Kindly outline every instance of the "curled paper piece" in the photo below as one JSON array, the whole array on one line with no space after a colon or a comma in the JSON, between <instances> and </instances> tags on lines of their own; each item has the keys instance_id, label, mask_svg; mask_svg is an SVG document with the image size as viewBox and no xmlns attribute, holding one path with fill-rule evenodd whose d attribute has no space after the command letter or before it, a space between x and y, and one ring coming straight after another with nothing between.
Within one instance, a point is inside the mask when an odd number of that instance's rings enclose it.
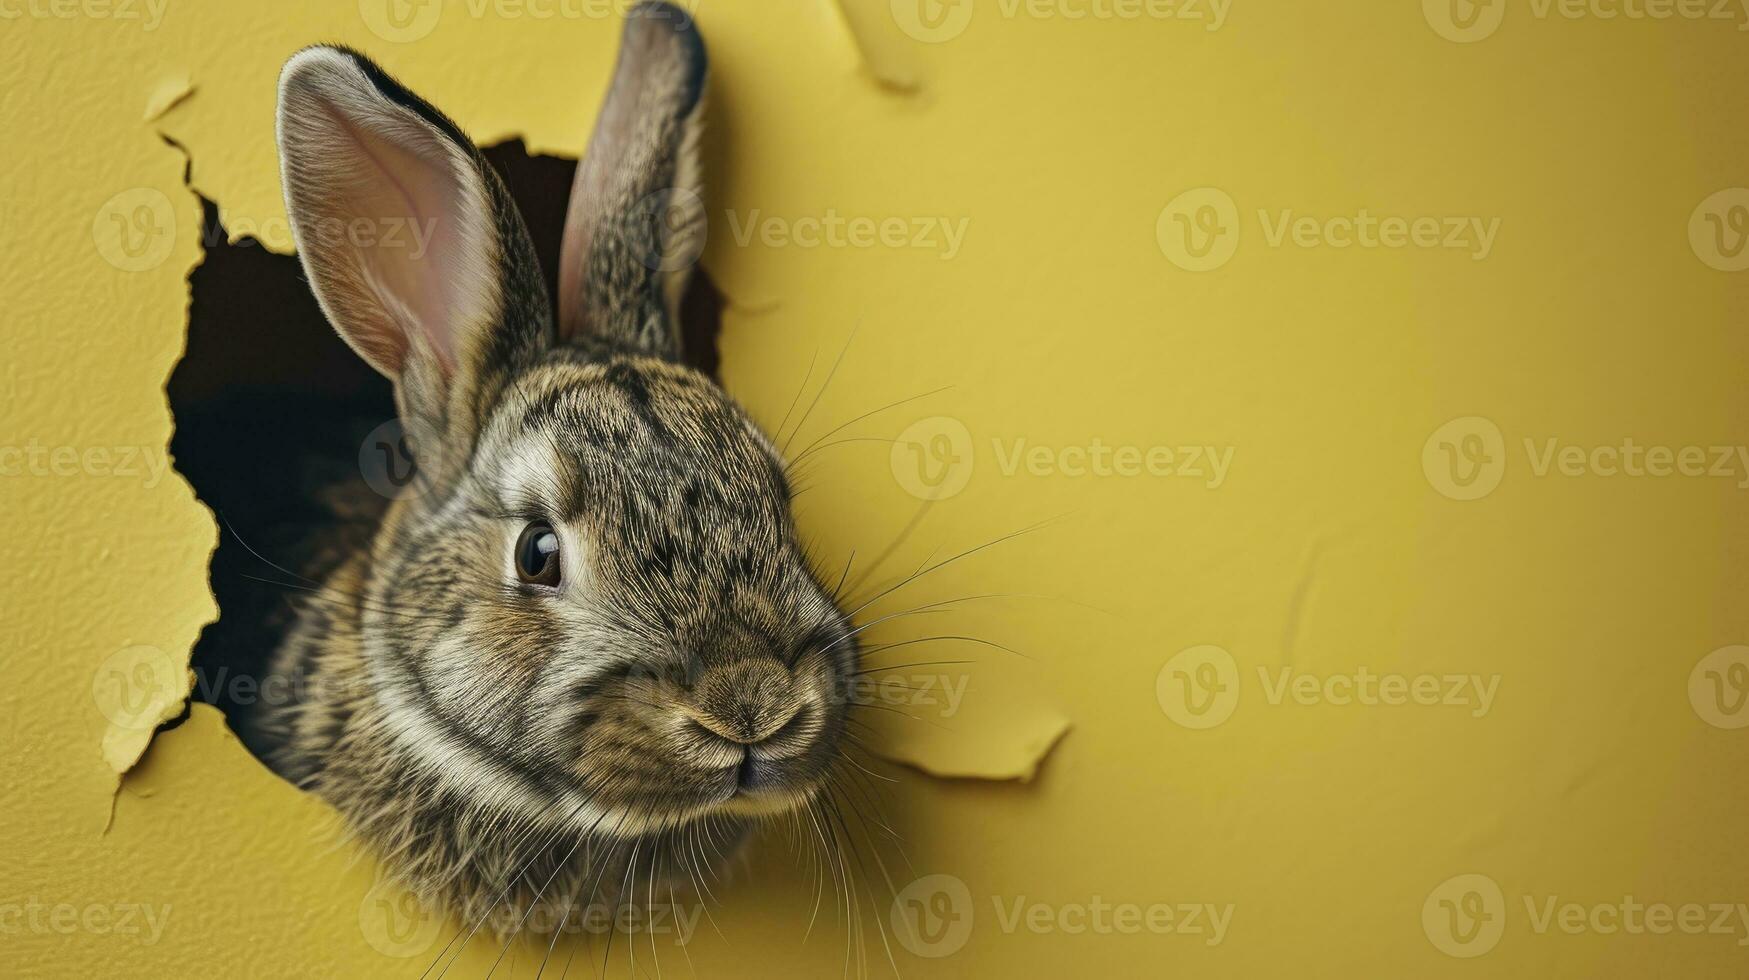
<instances>
[{"instance_id":1,"label":"curled paper piece","mask_svg":"<svg viewBox=\"0 0 1749 980\"><path fill-rule=\"evenodd\" d=\"M982 663L962 666L880 669L877 663L867 685L857 692L857 699L871 706L857 713L868 736L862 739L873 754L938 778L1029 782L1072 725L1068 718L1025 683L1012 668Z\"/></svg>"},{"instance_id":2,"label":"curled paper piece","mask_svg":"<svg viewBox=\"0 0 1749 980\"><path fill-rule=\"evenodd\" d=\"M144 122L154 122L158 120L193 94L193 84L186 74L176 74L160 80L148 93L143 118Z\"/></svg>"}]
</instances>

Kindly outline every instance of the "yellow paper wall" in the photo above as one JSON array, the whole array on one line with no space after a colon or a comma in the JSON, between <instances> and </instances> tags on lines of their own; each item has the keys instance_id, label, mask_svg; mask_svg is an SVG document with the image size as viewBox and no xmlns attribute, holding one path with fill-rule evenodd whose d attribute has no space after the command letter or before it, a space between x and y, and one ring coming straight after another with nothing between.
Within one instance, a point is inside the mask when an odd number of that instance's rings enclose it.
<instances>
[{"instance_id":1,"label":"yellow paper wall","mask_svg":"<svg viewBox=\"0 0 1749 980\"><path fill-rule=\"evenodd\" d=\"M879 552L918 509L916 464L957 460L964 490L938 503L891 563L898 570L1045 521L1046 527L943 571L913 602L983 591L1044 596L955 613L955 627L1020 649L1028 659L983 653L962 714L923 713L978 752L981 731L1038 700L1073 724L1032 783L906 779L892 791L909 861L891 873L936 918L891 951L903 975L1742 976L1749 961L1749 859L1741 845L1749 713L1742 705L1749 514L1749 371L1749 190L1749 14L1741 5L1377 0L1360 3L957 0L705 0L696 8L715 60L708 268L726 297L724 382L775 427L816 357L815 377L850 342L809 435L892 401L951 385L845 431L920 447L857 441L820 456L800 516L827 564ZM0 0L0 299L0 548L6 574L0 690L6 855L0 862L0 971L13 975L419 975L441 944L437 924L401 920L370 859L333 842L330 812L260 768L206 707L138 755L150 726L116 728L104 684L143 665L171 680L213 607L205 582L215 522L163 460L171 422L162 387L184 344L187 271L200 261L198 191L219 202L227 223L286 250L271 125L277 66L301 44L334 39L365 49L486 142L521 135L537 152L578 153L607 79L618 27L609 3L303 2ZM827 913L804 944L813 892L780 845L730 888L686 950L657 947L664 973L825 976L844 969L844 924ZM1129 448L1127 469L1156 446L1231 452L1223 477L1085 472L1095 446ZM1362 211L1376 217L1459 219L1463 239L1335 248ZM1336 703L1363 670L1375 677L1475 676L1421 704ZM806 244L827 212L936 229L928 242ZM1636 446L1701 449L1700 473L1632 476L1596 447ZM1221 935L1139 925L1153 907L1226 909ZM478 942L452 973L481 975L498 950ZM182 692L165 687L141 717L175 716ZM519 948L501 965L526 975L539 957ZM894 966L870 931L869 968Z\"/></svg>"}]
</instances>

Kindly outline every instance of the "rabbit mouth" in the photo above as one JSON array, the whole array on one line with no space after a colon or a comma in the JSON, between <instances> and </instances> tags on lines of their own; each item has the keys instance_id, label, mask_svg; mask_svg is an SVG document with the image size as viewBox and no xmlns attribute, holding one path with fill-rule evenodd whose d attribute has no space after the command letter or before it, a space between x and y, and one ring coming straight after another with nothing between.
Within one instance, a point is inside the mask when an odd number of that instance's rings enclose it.
<instances>
[{"instance_id":1,"label":"rabbit mouth","mask_svg":"<svg viewBox=\"0 0 1749 980\"><path fill-rule=\"evenodd\" d=\"M781 773L776 765L759 759L755 753L748 751L739 765L726 769L724 775L729 785L728 799L757 797L783 793L792 789L792 782Z\"/></svg>"},{"instance_id":2,"label":"rabbit mouth","mask_svg":"<svg viewBox=\"0 0 1749 980\"><path fill-rule=\"evenodd\" d=\"M780 816L806 806L828 777L836 752L836 739L828 732L816 732L806 741L777 739L751 745L734 743L713 735L708 737L688 720L676 725L675 741L644 742L639 758L615 760L612 765L586 750L571 769L577 792L593 796L607 814L603 821L608 827L625 818L628 826L681 824L714 816Z\"/></svg>"},{"instance_id":3,"label":"rabbit mouth","mask_svg":"<svg viewBox=\"0 0 1749 980\"><path fill-rule=\"evenodd\" d=\"M741 816L775 816L791 812L805 806L817 788L813 783L799 784L789 780L769 779L748 783L742 782L738 772L724 774L732 783L725 794L716 804L713 809L726 814Z\"/></svg>"},{"instance_id":4,"label":"rabbit mouth","mask_svg":"<svg viewBox=\"0 0 1749 980\"><path fill-rule=\"evenodd\" d=\"M698 793L690 804L678 804L671 798L662 802L625 800L607 805L605 814L590 822L591 829L605 825L628 834L667 829L716 818L750 818L783 816L807 806L819 789L818 780L787 778L781 775L755 775L752 782L743 783L739 766L724 769L715 775L713 787Z\"/></svg>"},{"instance_id":5,"label":"rabbit mouth","mask_svg":"<svg viewBox=\"0 0 1749 980\"><path fill-rule=\"evenodd\" d=\"M752 808L765 812L769 810L786 810L801 805L813 792L811 781L801 780L784 771L781 764L760 759L754 752L746 752L740 762L721 768L713 778L718 787L710 801L714 808L732 811L742 811Z\"/></svg>"}]
</instances>

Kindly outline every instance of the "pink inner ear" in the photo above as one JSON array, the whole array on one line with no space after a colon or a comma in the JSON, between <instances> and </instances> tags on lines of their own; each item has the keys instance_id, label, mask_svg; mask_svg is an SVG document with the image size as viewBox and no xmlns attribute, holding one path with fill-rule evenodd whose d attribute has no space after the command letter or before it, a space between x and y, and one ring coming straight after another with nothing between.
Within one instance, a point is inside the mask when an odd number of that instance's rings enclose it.
<instances>
[{"instance_id":1,"label":"pink inner ear","mask_svg":"<svg viewBox=\"0 0 1749 980\"><path fill-rule=\"evenodd\" d=\"M291 208L300 250L318 295L336 328L378 371L399 378L411 357L431 356L444 377L452 376L472 337L485 331L499 298L487 194L473 159L423 118L382 96L354 65L344 62L321 66L307 83L284 94L281 136Z\"/></svg>"},{"instance_id":2,"label":"pink inner ear","mask_svg":"<svg viewBox=\"0 0 1749 980\"><path fill-rule=\"evenodd\" d=\"M337 113L332 117L338 135L351 141L356 153L357 179L336 188L335 218L346 223L347 245L366 285L406 338L423 338L437 355L446 375L454 371L455 339L446 315L454 304L453 290L458 277L458 247L454 213L463 193L440 147L433 147L417 133L408 144L398 144L355 126Z\"/></svg>"}]
</instances>

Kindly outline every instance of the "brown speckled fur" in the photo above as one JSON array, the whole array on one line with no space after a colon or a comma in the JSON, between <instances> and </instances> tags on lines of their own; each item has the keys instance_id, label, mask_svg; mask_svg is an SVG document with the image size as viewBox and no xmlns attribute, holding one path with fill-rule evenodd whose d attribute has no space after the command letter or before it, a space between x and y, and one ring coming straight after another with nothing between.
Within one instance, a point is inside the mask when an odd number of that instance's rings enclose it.
<instances>
[{"instance_id":1,"label":"brown speckled fur","mask_svg":"<svg viewBox=\"0 0 1749 980\"><path fill-rule=\"evenodd\" d=\"M811 570L797 541L782 460L768 438L711 380L675 362L674 279L639 259L664 246L658 224L624 213L693 170L705 58L690 19L658 5L634 14L609 106L627 97L655 122L623 128L614 138L641 144L590 148L625 166L583 220L582 304L555 327L521 222L488 165L450 122L350 51L380 94L417 115L471 157L493 209L502 296L488 336L473 339L448 386L413 368L397 377L397 400L408 431L437 434L417 442L423 492L394 501L370 541L327 573L276 656L275 673L295 679L302 696L264 720L275 768L337 807L349 828L427 901L510 930L537 895L568 902L617 899L633 880L697 880L763 817L793 811L819 789L836 761L846 706L840 694L857 658L853 629ZM530 520L568 529L564 590L555 594L519 581L511 564L514 541ZM745 763L724 766L729 741L755 743ZM308 177L288 158L288 201ZM305 249L318 293L330 282Z\"/></svg>"}]
</instances>

